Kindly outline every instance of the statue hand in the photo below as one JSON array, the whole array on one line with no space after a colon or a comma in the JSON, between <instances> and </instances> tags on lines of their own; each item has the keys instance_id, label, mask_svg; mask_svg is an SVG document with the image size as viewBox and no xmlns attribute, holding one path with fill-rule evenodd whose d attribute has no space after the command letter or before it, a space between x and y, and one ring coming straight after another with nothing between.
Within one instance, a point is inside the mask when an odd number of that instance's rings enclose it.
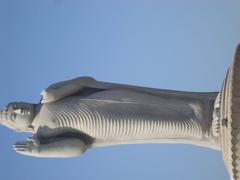
<instances>
[{"instance_id":1,"label":"statue hand","mask_svg":"<svg viewBox=\"0 0 240 180\"><path fill-rule=\"evenodd\" d=\"M41 94L42 98L41 103L48 103L53 102L62 98L64 93L68 89L72 88L72 86L70 87L67 86L68 83L69 85L68 81L65 81L61 82L55 83L51 85L46 89L41 92Z\"/></svg>"},{"instance_id":2,"label":"statue hand","mask_svg":"<svg viewBox=\"0 0 240 180\"><path fill-rule=\"evenodd\" d=\"M42 98L41 103L49 103L58 100L62 98L70 95L78 91L92 83L96 81L93 78L89 77L80 77L71 80L60 82L51 85L45 90L43 90L41 94Z\"/></svg>"},{"instance_id":3,"label":"statue hand","mask_svg":"<svg viewBox=\"0 0 240 180\"><path fill-rule=\"evenodd\" d=\"M73 88L74 87L68 87L60 86L57 84L53 84L55 85L52 85L45 90L42 91L41 96L42 96L41 103L50 103L58 100L66 96L66 94L67 96L69 91L70 93Z\"/></svg>"},{"instance_id":4,"label":"statue hand","mask_svg":"<svg viewBox=\"0 0 240 180\"><path fill-rule=\"evenodd\" d=\"M50 88L50 90L48 89L44 90L41 92L42 100L41 98L41 103L49 103L57 100L57 99L54 93Z\"/></svg>"},{"instance_id":5,"label":"statue hand","mask_svg":"<svg viewBox=\"0 0 240 180\"><path fill-rule=\"evenodd\" d=\"M42 100L41 98L41 103L48 103L53 102L62 98L62 94L64 91L65 88L66 90L65 83L63 82L58 82L60 83L56 83L51 85L46 89L41 92Z\"/></svg>"},{"instance_id":6,"label":"statue hand","mask_svg":"<svg viewBox=\"0 0 240 180\"><path fill-rule=\"evenodd\" d=\"M25 141L23 142L15 142L17 143L13 145L14 150L19 153L27 156L37 156L38 153L39 155L39 149L37 145L32 141Z\"/></svg>"},{"instance_id":7,"label":"statue hand","mask_svg":"<svg viewBox=\"0 0 240 180\"><path fill-rule=\"evenodd\" d=\"M54 140L50 142L42 144L40 144L38 140L34 137L29 139L31 141L19 142L18 142L13 146L15 151L19 153L27 156L40 157L45 158L43 157L54 158L58 158L75 157L80 155L86 151L88 147L81 139L77 138L72 138L64 139L66 138Z\"/></svg>"}]
</instances>

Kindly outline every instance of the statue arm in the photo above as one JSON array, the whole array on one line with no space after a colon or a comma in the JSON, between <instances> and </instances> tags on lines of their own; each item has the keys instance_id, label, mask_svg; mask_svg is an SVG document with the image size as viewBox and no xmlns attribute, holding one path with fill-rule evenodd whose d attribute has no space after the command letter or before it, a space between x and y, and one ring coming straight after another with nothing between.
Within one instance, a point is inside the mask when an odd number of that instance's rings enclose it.
<instances>
[{"instance_id":1,"label":"statue arm","mask_svg":"<svg viewBox=\"0 0 240 180\"><path fill-rule=\"evenodd\" d=\"M53 102L58 100L76 93L80 91L84 88L103 89L103 90L116 89L120 89L118 88L125 89L129 89L126 87L130 87L129 85L125 85L110 83L102 82L98 81L91 77L86 77L88 76L84 77L80 77L73 79L56 83L55 83L51 85L46 89L42 91L41 96L42 96L41 103L48 103Z\"/></svg>"},{"instance_id":2,"label":"statue arm","mask_svg":"<svg viewBox=\"0 0 240 180\"><path fill-rule=\"evenodd\" d=\"M218 93L214 92L208 93L197 93L185 92L169 90L165 90L135 86L122 84L110 83L98 81L91 77L79 77L74 79L61 82L53 84L41 93L42 97L41 103L49 103L63 98L67 96L69 96L78 92L84 88L91 88L107 90L114 89L122 89L136 91L142 93L146 93L159 96L159 95L164 96L168 96L170 95L179 97L180 95L182 98L186 97L199 98L197 97L202 96L208 99L215 99Z\"/></svg>"},{"instance_id":3,"label":"statue arm","mask_svg":"<svg viewBox=\"0 0 240 180\"><path fill-rule=\"evenodd\" d=\"M77 138L68 138L64 139L65 138L61 139L55 140L45 144L36 144L36 142L30 141L21 142L17 142L14 146L14 150L19 153L28 156L38 157L47 158L64 158L75 157L80 155L86 151L87 147L87 146L81 139Z\"/></svg>"}]
</instances>

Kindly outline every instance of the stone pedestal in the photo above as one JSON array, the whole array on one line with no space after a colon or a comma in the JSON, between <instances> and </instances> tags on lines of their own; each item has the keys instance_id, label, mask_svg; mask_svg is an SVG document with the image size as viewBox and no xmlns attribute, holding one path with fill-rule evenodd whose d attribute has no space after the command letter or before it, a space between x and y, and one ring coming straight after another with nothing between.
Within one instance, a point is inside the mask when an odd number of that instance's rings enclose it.
<instances>
[{"instance_id":1,"label":"stone pedestal","mask_svg":"<svg viewBox=\"0 0 240 180\"><path fill-rule=\"evenodd\" d=\"M233 63L229 69L221 91L216 101L216 105L218 109L219 121L214 123L215 129L215 135L219 134L221 149L224 161L227 168L229 174L232 180L236 180L240 179L240 44L236 50ZM220 128L217 131L216 128Z\"/></svg>"}]
</instances>

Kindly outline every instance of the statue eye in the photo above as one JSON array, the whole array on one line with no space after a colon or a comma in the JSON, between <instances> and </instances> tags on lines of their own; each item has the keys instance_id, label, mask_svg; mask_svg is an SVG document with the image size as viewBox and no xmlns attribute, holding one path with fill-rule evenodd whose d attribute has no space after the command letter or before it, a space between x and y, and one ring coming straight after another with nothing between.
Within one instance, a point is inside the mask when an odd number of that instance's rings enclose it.
<instances>
[{"instance_id":1,"label":"statue eye","mask_svg":"<svg viewBox=\"0 0 240 180\"><path fill-rule=\"evenodd\" d=\"M14 112L11 116L11 120L14 121L16 118L16 114Z\"/></svg>"}]
</instances>

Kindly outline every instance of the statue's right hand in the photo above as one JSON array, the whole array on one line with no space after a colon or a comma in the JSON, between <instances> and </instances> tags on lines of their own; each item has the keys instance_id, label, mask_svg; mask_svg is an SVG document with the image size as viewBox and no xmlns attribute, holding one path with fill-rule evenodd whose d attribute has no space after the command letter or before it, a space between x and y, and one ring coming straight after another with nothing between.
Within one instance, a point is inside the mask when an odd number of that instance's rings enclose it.
<instances>
[{"instance_id":1,"label":"statue's right hand","mask_svg":"<svg viewBox=\"0 0 240 180\"><path fill-rule=\"evenodd\" d=\"M74 89L75 91L76 87L70 86L59 86L58 84L54 84L54 85L49 86L47 89L42 91L41 94L42 100L41 98L41 103L50 103L58 100L61 99L66 96L71 94Z\"/></svg>"},{"instance_id":2,"label":"statue's right hand","mask_svg":"<svg viewBox=\"0 0 240 180\"><path fill-rule=\"evenodd\" d=\"M53 102L60 99L64 96L64 94L66 87L64 82L58 82L60 83L56 83L51 85L47 88L48 89L42 90L41 94L42 100L41 98L41 103L48 103Z\"/></svg>"},{"instance_id":3,"label":"statue's right hand","mask_svg":"<svg viewBox=\"0 0 240 180\"><path fill-rule=\"evenodd\" d=\"M55 83L51 85L45 90L43 90L41 94L42 98L41 103L49 103L55 101L72 94L76 92L90 84L96 81L96 80L90 77L81 77L70 80L56 83Z\"/></svg>"},{"instance_id":4,"label":"statue's right hand","mask_svg":"<svg viewBox=\"0 0 240 180\"><path fill-rule=\"evenodd\" d=\"M14 150L19 153L27 156L37 156L39 153L39 148L34 142L30 141L25 141L21 142L15 142L17 143L13 145Z\"/></svg>"},{"instance_id":5,"label":"statue's right hand","mask_svg":"<svg viewBox=\"0 0 240 180\"><path fill-rule=\"evenodd\" d=\"M50 89L51 90L47 89L45 91L44 89L41 93L41 102L42 104L47 103L48 103L58 100L56 97L55 93Z\"/></svg>"}]
</instances>

